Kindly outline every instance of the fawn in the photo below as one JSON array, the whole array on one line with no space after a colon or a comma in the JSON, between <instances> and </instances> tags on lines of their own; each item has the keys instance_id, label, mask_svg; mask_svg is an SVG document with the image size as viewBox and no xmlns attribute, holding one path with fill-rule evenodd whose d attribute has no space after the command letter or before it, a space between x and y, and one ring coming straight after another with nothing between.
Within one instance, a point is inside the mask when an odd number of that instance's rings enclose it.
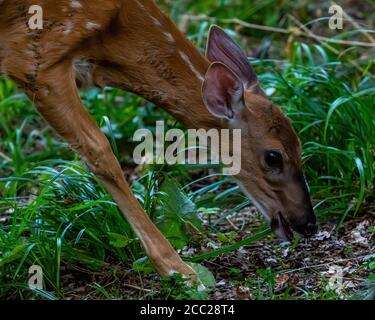
<instances>
[{"instance_id":1,"label":"fawn","mask_svg":"<svg viewBox=\"0 0 375 320\"><path fill-rule=\"evenodd\" d=\"M193 270L185 264L170 244L155 226L134 196L108 141L83 106L78 93L77 86L117 87L137 94L165 109L187 128L241 129L242 145L242 166L239 174L234 177L240 186L270 223L271 227L279 237L290 239L293 234L292 229L305 236L313 235L317 229L316 220L305 181L301 161L301 148L298 138L289 121L278 106L269 101L258 83L257 77L245 54L222 29L213 26L210 31L206 55L201 54L183 35L173 23L152 0L0 0L0 70L14 80L34 103L38 111L56 131L81 157L101 180L134 230L152 263L160 274L167 275L177 272L187 276L195 274ZM28 25L29 9L33 5L39 5L43 10L43 29L31 30Z\"/></svg>"}]
</instances>

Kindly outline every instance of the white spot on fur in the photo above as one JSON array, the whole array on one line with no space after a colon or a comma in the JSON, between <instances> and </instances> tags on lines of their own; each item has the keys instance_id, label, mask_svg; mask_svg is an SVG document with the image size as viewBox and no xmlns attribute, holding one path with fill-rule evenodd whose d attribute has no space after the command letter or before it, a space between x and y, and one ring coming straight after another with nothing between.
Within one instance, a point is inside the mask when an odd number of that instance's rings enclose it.
<instances>
[{"instance_id":1,"label":"white spot on fur","mask_svg":"<svg viewBox=\"0 0 375 320\"><path fill-rule=\"evenodd\" d=\"M67 21L63 33L66 35L70 34L72 31L74 26L72 22L71 21Z\"/></svg>"},{"instance_id":2,"label":"white spot on fur","mask_svg":"<svg viewBox=\"0 0 375 320\"><path fill-rule=\"evenodd\" d=\"M72 0L70 6L72 8L73 8L77 9L82 7L82 4L80 2L76 0Z\"/></svg>"},{"instance_id":3,"label":"white spot on fur","mask_svg":"<svg viewBox=\"0 0 375 320\"><path fill-rule=\"evenodd\" d=\"M153 16L151 16L151 18L153 22L155 25L160 27L161 26L162 26L161 22L156 18Z\"/></svg>"},{"instance_id":4,"label":"white spot on fur","mask_svg":"<svg viewBox=\"0 0 375 320\"><path fill-rule=\"evenodd\" d=\"M174 39L175 40L172 34L168 32L164 32L164 34L169 43L174 43Z\"/></svg>"},{"instance_id":5,"label":"white spot on fur","mask_svg":"<svg viewBox=\"0 0 375 320\"><path fill-rule=\"evenodd\" d=\"M93 22L87 22L86 25L86 29L91 30L99 30L101 27L101 25L97 23Z\"/></svg>"},{"instance_id":6,"label":"white spot on fur","mask_svg":"<svg viewBox=\"0 0 375 320\"><path fill-rule=\"evenodd\" d=\"M188 65L191 70L198 79L202 81L204 80L204 78L194 66L188 56L184 53L180 51L179 53L181 57Z\"/></svg>"},{"instance_id":7,"label":"white spot on fur","mask_svg":"<svg viewBox=\"0 0 375 320\"><path fill-rule=\"evenodd\" d=\"M141 8L144 10L145 10L145 6L139 1L136 1L136 2L139 6Z\"/></svg>"}]
</instances>

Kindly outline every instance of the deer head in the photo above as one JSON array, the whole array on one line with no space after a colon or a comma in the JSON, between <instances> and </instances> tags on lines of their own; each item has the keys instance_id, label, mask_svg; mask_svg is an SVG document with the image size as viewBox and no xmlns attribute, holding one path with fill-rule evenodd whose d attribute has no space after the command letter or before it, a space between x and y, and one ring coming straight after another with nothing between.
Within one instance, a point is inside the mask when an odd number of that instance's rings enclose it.
<instances>
[{"instance_id":1,"label":"deer head","mask_svg":"<svg viewBox=\"0 0 375 320\"><path fill-rule=\"evenodd\" d=\"M270 223L271 227L280 238L289 240L294 236L291 229L305 236L310 236L317 231L316 221L302 167L301 156L301 145L291 123L278 106L269 101L260 86L256 74L246 56L233 40L220 28L213 26L210 31L206 55L211 64L205 76L202 90L203 100L206 107L216 118L220 118L226 128L241 129L242 135L241 157L242 165L241 171L235 178L243 190L249 197Z\"/></svg>"}]
</instances>

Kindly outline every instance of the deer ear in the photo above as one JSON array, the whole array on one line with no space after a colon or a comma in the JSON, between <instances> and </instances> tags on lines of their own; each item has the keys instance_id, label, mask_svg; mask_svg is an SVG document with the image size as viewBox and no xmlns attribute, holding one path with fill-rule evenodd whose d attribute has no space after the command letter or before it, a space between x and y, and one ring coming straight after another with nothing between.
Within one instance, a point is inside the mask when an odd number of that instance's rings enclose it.
<instances>
[{"instance_id":1,"label":"deer ear","mask_svg":"<svg viewBox=\"0 0 375 320\"><path fill-rule=\"evenodd\" d=\"M215 116L219 118L234 119L237 113L241 111L244 107L244 87L242 81L225 65L219 62L214 62L209 68L206 74L202 89L202 94L204 103L209 111Z\"/></svg>"},{"instance_id":2,"label":"deer ear","mask_svg":"<svg viewBox=\"0 0 375 320\"><path fill-rule=\"evenodd\" d=\"M210 29L207 47L206 56L210 62L221 62L227 66L238 76L245 86L246 89L258 85L257 75L249 62L245 54L235 42L222 29L217 26L213 25Z\"/></svg>"}]
</instances>

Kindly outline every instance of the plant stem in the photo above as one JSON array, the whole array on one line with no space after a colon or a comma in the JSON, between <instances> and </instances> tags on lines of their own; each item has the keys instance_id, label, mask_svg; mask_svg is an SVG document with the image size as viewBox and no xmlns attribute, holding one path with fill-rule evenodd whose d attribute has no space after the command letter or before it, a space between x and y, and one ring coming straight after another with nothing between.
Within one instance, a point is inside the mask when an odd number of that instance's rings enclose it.
<instances>
[{"instance_id":1,"label":"plant stem","mask_svg":"<svg viewBox=\"0 0 375 320\"><path fill-rule=\"evenodd\" d=\"M198 262L204 260L205 260L219 256L223 254L231 252L248 245L252 243L260 240L264 238L271 233L271 229L267 228L256 234L248 237L242 240L231 245L226 246L212 251L211 252L199 255L189 258L185 258L183 257L184 260L192 262Z\"/></svg>"}]
</instances>

